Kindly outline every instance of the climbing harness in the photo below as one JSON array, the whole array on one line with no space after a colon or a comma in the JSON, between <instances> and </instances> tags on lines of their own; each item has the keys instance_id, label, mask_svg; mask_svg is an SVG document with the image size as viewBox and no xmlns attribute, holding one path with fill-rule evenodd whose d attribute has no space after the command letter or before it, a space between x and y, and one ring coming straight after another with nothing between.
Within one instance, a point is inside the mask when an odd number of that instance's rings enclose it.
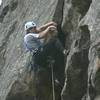
<instances>
[{"instance_id":1,"label":"climbing harness","mask_svg":"<svg viewBox=\"0 0 100 100\"><path fill-rule=\"evenodd\" d=\"M55 100L55 89L54 84L55 86L54 81L54 73L53 69L54 63L55 62L52 58L51 56L49 59L49 64L50 62L49 67L51 68L52 80L52 94L53 98L52 96L53 100Z\"/></svg>"},{"instance_id":2,"label":"climbing harness","mask_svg":"<svg viewBox=\"0 0 100 100\"><path fill-rule=\"evenodd\" d=\"M30 63L30 71L34 71L34 73L39 69L39 65L35 63L35 56L40 52L42 52L38 50L37 52L30 52L29 65Z\"/></svg>"}]
</instances>

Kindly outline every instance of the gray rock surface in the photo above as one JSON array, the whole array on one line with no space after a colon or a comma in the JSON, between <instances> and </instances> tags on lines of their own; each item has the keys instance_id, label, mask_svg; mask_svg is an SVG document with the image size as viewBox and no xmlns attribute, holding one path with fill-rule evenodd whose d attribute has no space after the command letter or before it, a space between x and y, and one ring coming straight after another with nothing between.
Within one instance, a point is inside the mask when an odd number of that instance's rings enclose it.
<instances>
[{"instance_id":1,"label":"gray rock surface","mask_svg":"<svg viewBox=\"0 0 100 100\"><path fill-rule=\"evenodd\" d=\"M100 78L99 80L100 72L100 45L99 47L100 41L100 27L100 0L4 0L0 8L0 100L52 100L52 96L51 75L51 70L48 66L48 64L40 68L38 72L34 73L31 69L31 63L33 63L32 57L30 53L24 51L23 43L24 31L24 26L25 22L30 20L34 20L37 24L39 26L43 24L52 20L58 24L59 38L65 46L65 48L69 50L68 56L66 57L59 53L55 56L54 75L56 80L55 84L55 88L56 100L100 100Z\"/></svg>"}]
</instances>

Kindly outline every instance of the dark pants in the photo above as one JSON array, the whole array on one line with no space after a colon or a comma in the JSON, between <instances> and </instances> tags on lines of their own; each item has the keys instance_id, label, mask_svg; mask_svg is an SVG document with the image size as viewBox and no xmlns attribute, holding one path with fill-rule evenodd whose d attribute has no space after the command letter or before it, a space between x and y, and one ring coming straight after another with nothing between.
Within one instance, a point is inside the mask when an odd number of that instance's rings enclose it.
<instances>
[{"instance_id":1,"label":"dark pants","mask_svg":"<svg viewBox=\"0 0 100 100\"><path fill-rule=\"evenodd\" d=\"M44 44L43 51L39 51L34 55L33 53L34 63L34 67L40 66L44 66L44 68L47 62L48 58L49 57L53 57L51 58L55 59L55 55L56 56L58 52L63 52L64 48L59 40L60 39L54 39L52 40L48 43L45 45Z\"/></svg>"}]
</instances>

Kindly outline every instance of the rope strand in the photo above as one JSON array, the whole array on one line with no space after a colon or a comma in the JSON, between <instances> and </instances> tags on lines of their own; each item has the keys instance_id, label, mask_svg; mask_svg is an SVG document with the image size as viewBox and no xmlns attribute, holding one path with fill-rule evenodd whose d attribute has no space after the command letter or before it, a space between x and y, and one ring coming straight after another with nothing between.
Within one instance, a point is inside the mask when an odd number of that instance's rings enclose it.
<instances>
[{"instance_id":1,"label":"rope strand","mask_svg":"<svg viewBox=\"0 0 100 100\"><path fill-rule=\"evenodd\" d=\"M49 60L50 65L49 65L51 69L52 79L52 99L55 100L55 89L54 84L55 86L54 81L54 73L53 69L54 63L56 61L52 60L51 56Z\"/></svg>"},{"instance_id":2,"label":"rope strand","mask_svg":"<svg viewBox=\"0 0 100 100\"><path fill-rule=\"evenodd\" d=\"M54 78L53 67L53 63L51 63L51 67L52 77L52 86L53 92L52 90L53 94L53 100L55 100L55 91L54 82Z\"/></svg>"}]
</instances>

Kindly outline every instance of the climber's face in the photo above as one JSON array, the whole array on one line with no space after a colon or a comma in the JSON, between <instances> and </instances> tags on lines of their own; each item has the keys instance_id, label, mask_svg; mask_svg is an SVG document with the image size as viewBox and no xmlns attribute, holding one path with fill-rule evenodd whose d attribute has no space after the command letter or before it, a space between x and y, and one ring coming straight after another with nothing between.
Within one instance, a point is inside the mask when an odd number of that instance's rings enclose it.
<instances>
[{"instance_id":1,"label":"climber's face","mask_svg":"<svg viewBox=\"0 0 100 100\"><path fill-rule=\"evenodd\" d=\"M32 27L28 29L28 32L32 33L36 33L37 32L37 28L36 27Z\"/></svg>"}]
</instances>

